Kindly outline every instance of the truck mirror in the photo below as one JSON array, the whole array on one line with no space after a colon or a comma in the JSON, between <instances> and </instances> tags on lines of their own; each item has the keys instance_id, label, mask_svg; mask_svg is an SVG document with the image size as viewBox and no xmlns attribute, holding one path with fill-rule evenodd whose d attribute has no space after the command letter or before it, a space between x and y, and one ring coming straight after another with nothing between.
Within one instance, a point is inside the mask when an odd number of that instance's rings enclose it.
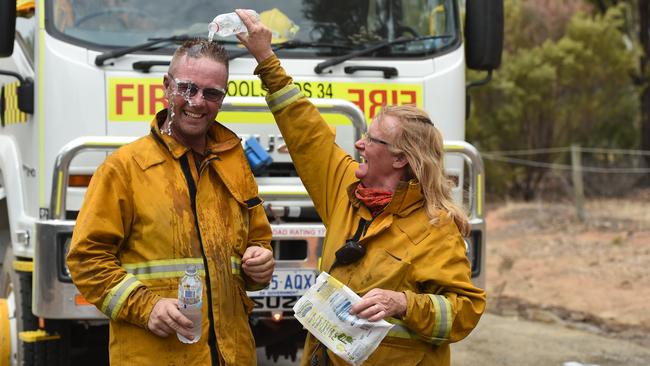
<instances>
[{"instance_id":1,"label":"truck mirror","mask_svg":"<svg viewBox=\"0 0 650 366\"><path fill-rule=\"evenodd\" d=\"M19 80L19 84L14 91L18 109L23 112L29 114L34 114L34 81L30 78L23 78L18 74L12 71L0 70L0 75L6 75L14 77ZM0 88L0 126L4 127L5 123L4 118L5 111L9 108L13 108L15 106L7 104L6 89L6 85L2 85Z\"/></svg>"},{"instance_id":2,"label":"truck mirror","mask_svg":"<svg viewBox=\"0 0 650 366\"><path fill-rule=\"evenodd\" d=\"M17 89L18 105L19 110L25 113L30 114L34 114L34 83L30 77L26 79L22 80L20 84Z\"/></svg>"},{"instance_id":3,"label":"truck mirror","mask_svg":"<svg viewBox=\"0 0 650 366\"><path fill-rule=\"evenodd\" d=\"M6 0L0 0L0 57L7 57L12 55L13 51L15 34L16 12L16 1Z\"/></svg>"},{"instance_id":4,"label":"truck mirror","mask_svg":"<svg viewBox=\"0 0 650 366\"><path fill-rule=\"evenodd\" d=\"M503 45L504 21L503 0L467 0L466 5L465 33L466 49L465 47L467 68L475 70L489 71L498 68L501 62L501 57Z\"/></svg>"}]
</instances>

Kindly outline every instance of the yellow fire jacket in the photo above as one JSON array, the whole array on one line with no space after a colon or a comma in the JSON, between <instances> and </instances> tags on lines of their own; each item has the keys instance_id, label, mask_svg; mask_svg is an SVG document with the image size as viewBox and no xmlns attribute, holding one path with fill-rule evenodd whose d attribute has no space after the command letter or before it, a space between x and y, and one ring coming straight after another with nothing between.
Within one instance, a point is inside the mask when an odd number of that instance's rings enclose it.
<instances>
[{"instance_id":1,"label":"yellow fire jacket","mask_svg":"<svg viewBox=\"0 0 650 366\"><path fill-rule=\"evenodd\" d=\"M84 297L110 318L110 365L209 365L212 357L222 365L256 365L254 341L247 318L254 305L244 291L262 289L267 284L256 284L240 270L241 258L248 246L262 246L270 250L271 230L258 194L256 184L237 136L219 123L214 123L209 130L207 150L202 160L196 161L194 153L169 136L160 134L159 126L166 117L166 111L160 111L151 125L151 133L119 149L109 156L94 174L77 220L67 261L74 282ZM148 319L154 305L160 297L176 298L179 280L188 264L196 264L204 281L202 335L199 342L190 345L182 344L174 334L161 339L147 329Z\"/></svg>"},{"instance_id":2,"label":"yellow fire jacket","mask_svg":"<svg viewBox=\"0 0 650 366\"><path fill-rule=\"evenodd\" d=\"M366 255L356 263L332 267L336 251L349 239L353 237L361 218L369 221L373 218L368 210L353 194L358 181L353 174L359 164L335 143L335 133L326 123L317 110L302 94L300 90L285 73L276 57L272 56L260 63L255 71L268 89L267 101L281 131L298 172L327 229L322 255L321 270L327 271L361 296L375 288L404 292L407 298L407 312L401 319L386 319L397 324L366 362L365 365L450 365L449 343L461 340L476 326L485 307L486 293L472 284L470 267L463 240L455 224L443 215L439 226L431 225L423 207L423 196L418 181L403 182L399 185L390 204L375 218L359 241L366 249ZM304 351L301 365L309 365L319 341L309 334ZM329 365L347 365L344 361L328 351Z\"/></svg>"}]
</instances>

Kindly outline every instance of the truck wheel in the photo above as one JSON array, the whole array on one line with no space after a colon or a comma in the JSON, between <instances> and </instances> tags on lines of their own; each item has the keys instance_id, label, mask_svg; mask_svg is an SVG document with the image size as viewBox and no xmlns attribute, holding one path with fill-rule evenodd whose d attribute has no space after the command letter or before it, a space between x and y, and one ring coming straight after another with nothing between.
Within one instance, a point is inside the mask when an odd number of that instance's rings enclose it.
<instances>
[{"instance_id":1,"label":"truck wheel","mask_svg":"<svg viewBox=\"0 0 650 366\"><path fill-rule=\"evenodd\" d=\"M25 366L58 365L60 360L59 353L59 342L40 342L28 343L20 341L17 335L22 331L38 330L38 320L31 312L32 288L32 273L13 270L13 265L15 258L11 247L7 245L4 251L0 273L0 297L7 306L4 312L0 312L0 316L7 317L10 328L11 345L10 354L10 365ZM0 355L7 351L0 348ZM6 319L0 319L1 324Z\"/></svg>"},{"instance_id":2,"label":"truck wheel","mask_svg":"<svg viewBox=\"0 0 650 366\"><path fill-rule=\"evenodd\" d=\"M11 365L23 365L25 360L24 347L18 339L18 334L23 331L37 329L38 320L33 315L31 311L31 273L21 272L14 271L13 265L15 258L11 246L7 245L5 249L0 274L0 298L7 300L9 321L11 328Z\"/></svg>"}]
</instances>

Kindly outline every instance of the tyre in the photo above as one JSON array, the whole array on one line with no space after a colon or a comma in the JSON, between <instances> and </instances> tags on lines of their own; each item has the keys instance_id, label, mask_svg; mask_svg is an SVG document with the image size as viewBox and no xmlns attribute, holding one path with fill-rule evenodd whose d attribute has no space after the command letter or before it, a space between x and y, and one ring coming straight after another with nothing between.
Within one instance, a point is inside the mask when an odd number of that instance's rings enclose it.
<instances>
[{"instance_id":1,"label":"tyre","mask_svg":"<svg viewBox=\"0 0 650 366\"><path fill-rule=\"evenodd\" d=\"M54 321L49 321L45 330L50 334L56 334L64 337L47 341L27 342L20 341L18 337L19 332L38 330L39 326L38 318L34 316L31 310L32 294L32 272L16 271L13 265L15 258L11 247L7 244L6 248L0 248L4 253L0 270L0 298L7 300L9 311L9 321L12 329L11 333L12 341L11 357L10 366L29 366L64 365L67 354L65 346L61 339L65 339L67 324Z\"/></svg>"},{"instance_id":2,"label":"tyre","mask_svg":"<svg viewBox=\"0 0 650 366\"><path fill-rule=\"evenodd\" d=\"M23 345L18 339L18 333L27 330L32 330L37 329L38 321L33 315L31 311L31 273L25 272L18 272L14 270L13 263L15 259L11 248L8 244L5 248L0 248L0 250L4 250L2 265L0 273L0 298L6 299L10 303L8 308L13 309L13 314L9 314L10 322L12 325L12 337L17 349L11 349L11 365L25 365L26 354Z\"/></svg>"}]
</instances>

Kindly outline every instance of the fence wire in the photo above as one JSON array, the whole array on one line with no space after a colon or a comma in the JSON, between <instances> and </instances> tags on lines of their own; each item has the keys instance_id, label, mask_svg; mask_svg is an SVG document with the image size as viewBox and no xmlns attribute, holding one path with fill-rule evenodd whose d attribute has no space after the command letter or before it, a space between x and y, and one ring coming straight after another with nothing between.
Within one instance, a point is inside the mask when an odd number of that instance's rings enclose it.
<instances>
[{"instance_id":1,"label":"fence wire","mask_svg":"<svg viewBox=\"0 0 650 366\"><path fill-rule=\"evenodd\" d=\"M518 158L512 156L521 156L545 154L568 153L572 151L572 147L556 147L554 148L528 149L522 150L509 150L482 152L482 156L487 160L497 161L516 165L569 171L575 169L571 164L551 163L527 159ZM583 172L588 173L611 174L650 174L650 168L642 167L610 167L588 166L582 165L578 168ZM575 147L580 153L601 154L627 155L638 156L650 156L650 151L642 150L636 150Z\"/></svg>"}]
</instances>

